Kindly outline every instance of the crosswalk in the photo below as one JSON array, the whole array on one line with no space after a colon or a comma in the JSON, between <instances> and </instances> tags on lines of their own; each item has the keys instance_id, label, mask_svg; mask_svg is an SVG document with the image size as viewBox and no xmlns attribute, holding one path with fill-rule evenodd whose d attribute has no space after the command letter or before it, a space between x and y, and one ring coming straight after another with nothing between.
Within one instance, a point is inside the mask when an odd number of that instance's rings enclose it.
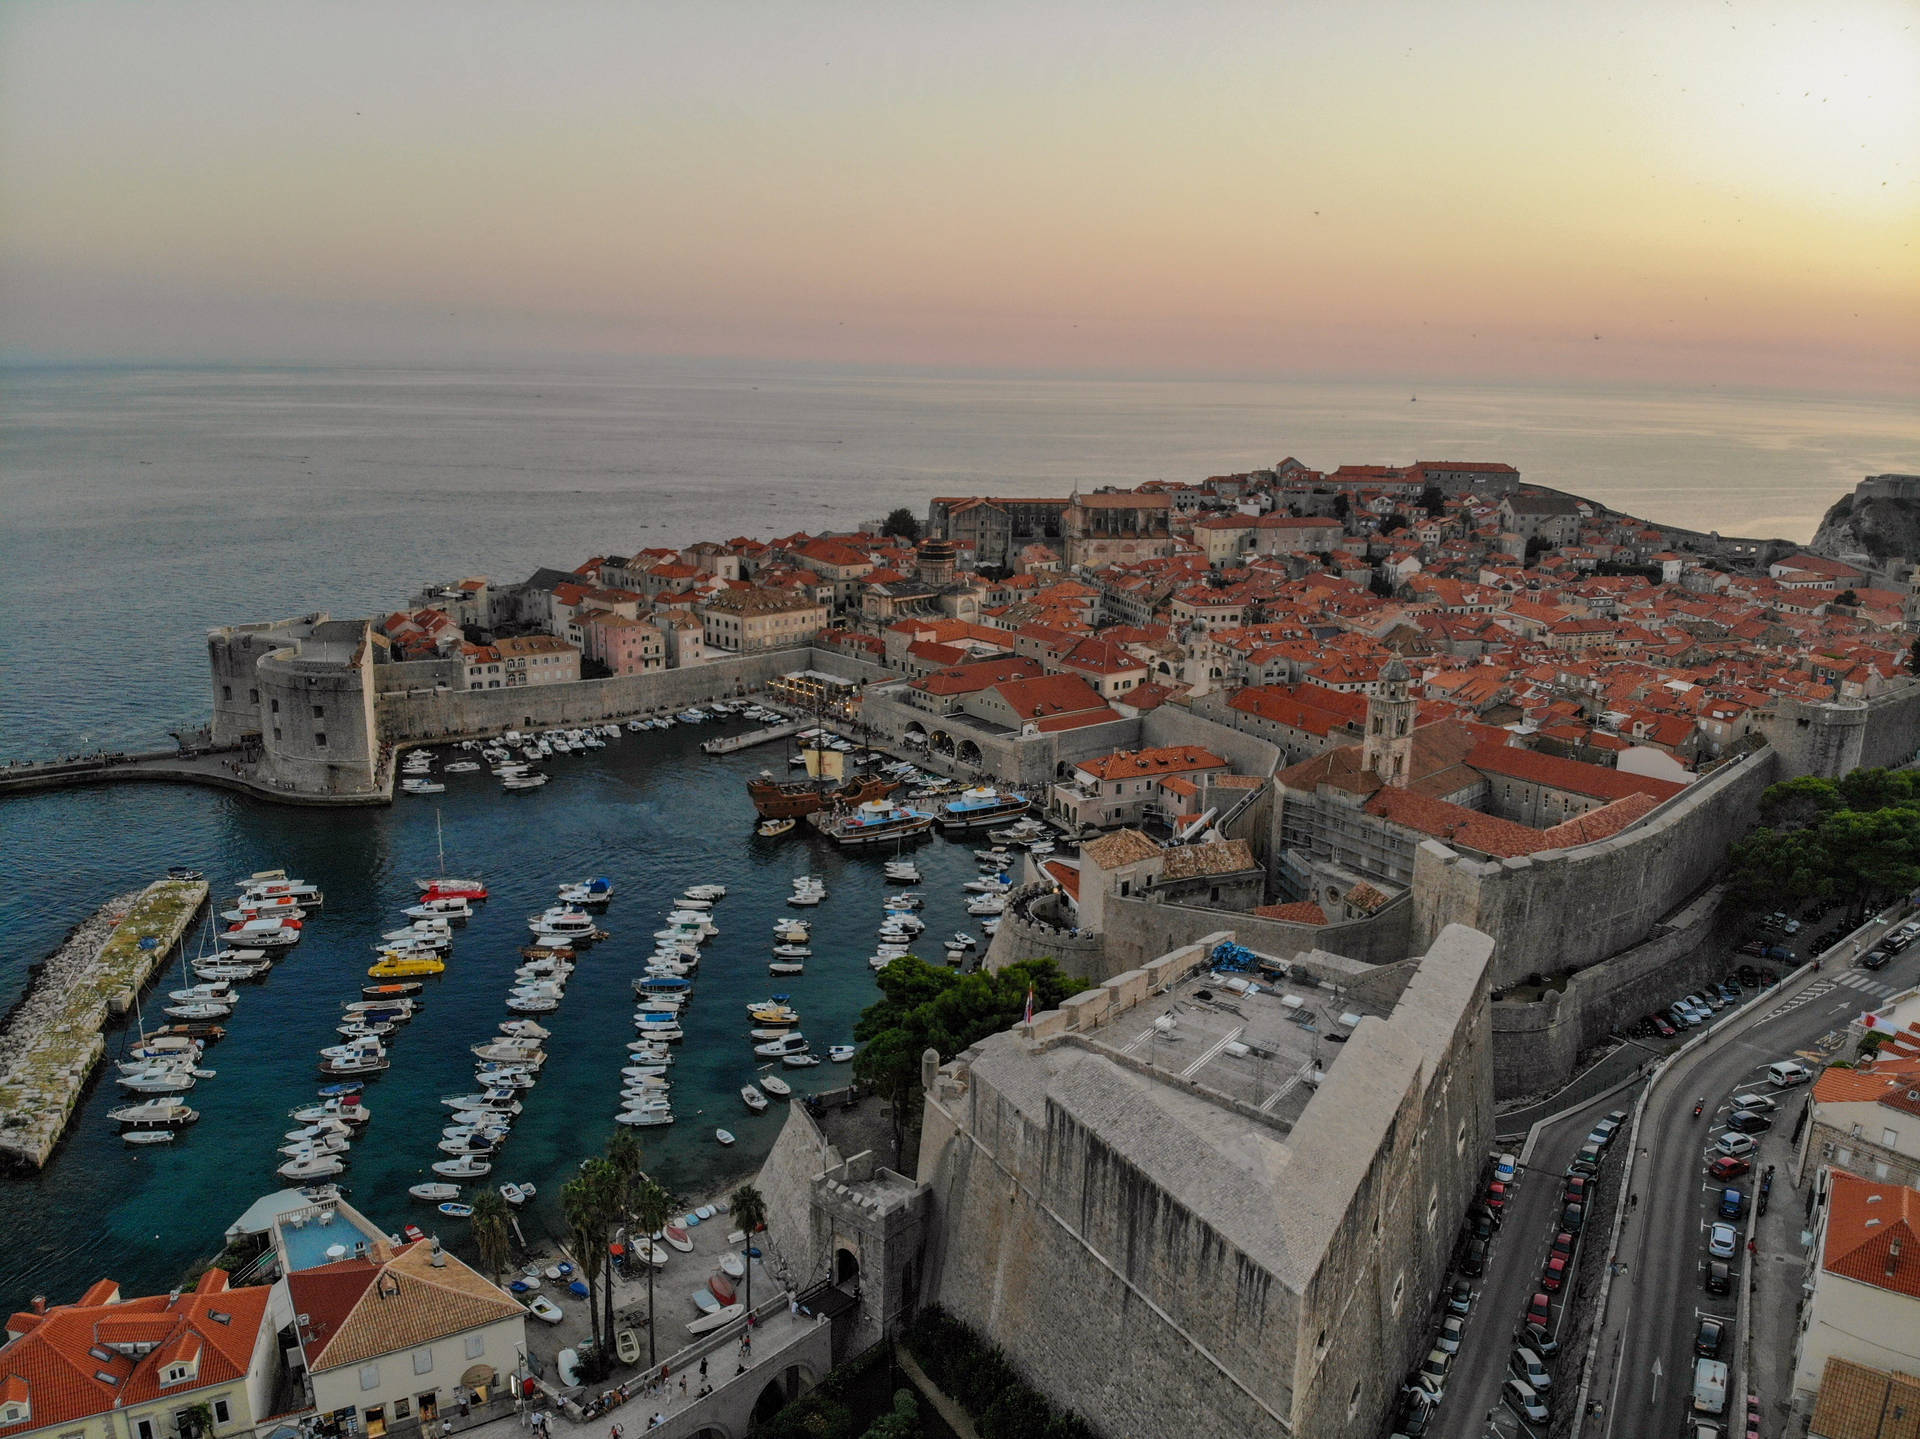
<instances>
[{"instance_id":1,"label":"crosswalk","mask_svg":"<svg viewBox=\"0 0 1920 1439\"><path fill-rule=\"evenodd\" d=\"M1882 998L1890 997L1896 991L1895 986L1873 979L1861 972L1850 972L1835 978L1834 983Z\"/></svg>"},{"instance_id":2,"label":"crosswalk","mask_svg":"<svg viewBox=\"0 0 1920 1439\"><path fill-rule=\"evenodd\" d=\"M1838 987L1846 987L1872 999L1886 999L1896 992L1896 986L1872 978L1860 971L1850 971L1828 979L1823 979L1812 984L1784 1003L1767 1012L1762 1019L1770 1020L1791 1013L1806 1004L1831 993Z\"/></svg>"}]
</instances>

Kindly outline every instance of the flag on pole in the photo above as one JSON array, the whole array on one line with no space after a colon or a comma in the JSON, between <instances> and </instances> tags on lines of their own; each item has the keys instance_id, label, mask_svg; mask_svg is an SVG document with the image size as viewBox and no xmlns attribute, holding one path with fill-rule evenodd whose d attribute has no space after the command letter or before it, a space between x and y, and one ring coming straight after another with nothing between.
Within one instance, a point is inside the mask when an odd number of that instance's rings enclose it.
<instances>
[{"instance_id":1,"label":"flag on pole","mask_svg":"<svg viewBox=\"0 0 1920 1439\"><path fill-rule=\"evenodd\" d=\"M1030 1028L1033 1018L1035 992L1034 988L1031 984L1026 997L1024 1021Z\"/></svg>"}]
</instances>

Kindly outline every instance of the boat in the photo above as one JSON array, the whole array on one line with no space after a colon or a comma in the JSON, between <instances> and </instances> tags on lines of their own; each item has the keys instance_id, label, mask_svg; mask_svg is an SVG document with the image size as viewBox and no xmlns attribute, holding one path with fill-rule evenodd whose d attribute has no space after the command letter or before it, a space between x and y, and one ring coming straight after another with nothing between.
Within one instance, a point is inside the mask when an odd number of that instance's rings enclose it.
<instances>
[{"instance_id":1,"label":"boat","mask_svg":"<svg viewBox=\"0 0 1920 1439\"><path fill-rule=\"evenodd\" d=\"M427 1201L438 1202L456 1199L459 1193L459 1186L450 1183L430 1182L410 1186L408 1192L412 1197Z\"/></svg>"},{"instance_id":2,"label":"boat","mask_svg":"<svg viewBox=\"0 0 1920 1439\"><path fill-rule=\"evenodd\" d=\"M790 977L799 976L804 973L804 963L797 960L791 960L785 961L777 960L769 963L769 973L776 977Z\"/></svg>"},{"instance_id":3,"label":"boat","mask_svg":"<svg viewBox=\"0 0 1920 1439\"><path fill-rule=\"evenodd\" d=\"M468 760L451 761L444 766L444 771L449 774L458 773L464 774L477 772L483 767L479 762Z\"/></svg>"},{"instance_id":4,"label":"boat","mask_svg":"<svg viewBox=\"0 0 1920 1439\"><path fill-rule=\"evenodd\" d=\"M627 1127L657 1127L670 1125L675 1121L671 1111L639 1110L625 1110L615 1116L615 1122Z\"/></svg>"},{"instance_id":5,"label":"boat","mask_svg":"<svg viewBox=\"0 0 1920 1439\"><path fill-rule=\"evenodd\" d=\"M424 796L445 793L446 787L444 783L417 777L408 777L401 780L399 787L402 792L407 794Z\"/></svg>"},{"instance_id":6,"label":"boat","mask_svg":"<svg viewBox=\"0 0 1920 1439\"><path fill-rule=\"evenodd\" d=\"M808 1041L800 1034L796 1032L786 1034L778 1038L754 1046L754 1054L764 1057L777 1058L790 1054L805 1052L808 1047Z\"/></svg>"},{"instance_id":7,"label":"boat","mask_svg":"<svg viewBox=\"0 0 1920 1439\"><path fill-rule=\"evenodd\" d=\"M718 1273L710 1276L708 1280L708 1289L722 1305L733 1304L736 1299L736 1293L730 1278L723 1273Z\"/></svg>"},{"instance_id":8,"label":"boat","mask_svg":"<svg viewBox=\"0 0 1920 1439\"><path fill-rule=\"evenodd\" d=\"M537 1295L529 1302L528 1307L533 1316L550 1325L558 1325L564 1320L564 1314L560 1307L543 1295Z\"/></svg>"},{"instance_id":9,"label":"boat","mask_svg":"<svg viewBox=\"0 0 1920 1439\"><path fill-rule=\"evenodd\" d=\"M769 1104L767 1097L754 1084L748 1084L739 1091L742 1099L749 1111L757 1114L765 1111Z\"/></svg>"},{"instance_id":10,"label":"boat","mask_svg":"<svg viewBox=\"0 0 1920 1439\"><path fill-rule=\"evenodd\" d=\"M422 896L418 903L403 910L405 916L413 920L442 920L453 925L463 924L473 916L469 900L464 897L433 894Z\"/></svg>"},{"instance_id":11,"label":"boat","mask_svg":"<svg viewBox=\"0 0 1920 1439\"><path fill-rule=\"evenodd\" d=\"M813 779L784 782L777 781L770 771L763 770L759 776L747 782L749 797L762 820L797 819L822 808L851 807L885 799L900 788L899 782L879 775L858 775L836 786L824 787ZM831 779L841 763L834 759L823 764L817 761L809 764L810 773L822 771Z\"/></svg>"},{"instance_id":12,"label":"boat","mask_svg":"<svg viewBox=\"0 0 1920 1439\"><path fill-rule=\"evenodd\" d=\"M719 1144L725 1147L730 1147L736 1142L734 1134L723 1128L715 1130L715 1137Z\"/></svg>"},{"instance_id":13,"label":"boat","mask_svg":"<svg viewBox=\"0 0 1920 1439\"><path fill-rule=\"evenodd\" d=\"M856 1052L856 1046L848 1044L830 1046L828 1053L830 1061L836 1063L843 1063L851 1061L854 1057Z\"/></svg>"},{"instance_id":14,"label":"boat","mask_svg":"<svg viewBox=\"0 0 1920 1439\"><path fill-rule=\"evenodd\" d=\"M297 943L301 937L300 922L272 918L250 920L230 925L225 932L241 945L265 949L287 948Z\"/></svg>"},{"instance_id":15,"label":"boat","mask_svg":"<svg viewBox=\"0 0 1920 1439\"><path fill-rule=\"evenodd\" d=\"M191 965L193 972L202 979L213 981L247 981L263 977L272 969L271 961L264 958L254 961L240 962L209 960L194 960Z\"/></svg>"},{"instance_id":16,"label":"boat","mask_svg":"<svg viewBox=\"0 0 1920 1439\"><path fill-rule=\"evenodd\" d=\"M692 1252L694 1247L689 1231L684 1225L668 1224L661 1232L659 1237L663 1237L670 1246L682 1252Z\"/></svg>"},{"instance_id":17,"label":"boat","mask_svg":"<svg viewBox=\"0 0 1920 1439\"><path fill-rule=\"evenodd\" d=\"M518 1207L524 1204L528 1198L533 1197L533 1187L509 1182L499 1186L499 1191L503 1199L511 1206Z\"/></svg>"},{"instance_id":18,"label":"boat","mask_svg":"<svg viewBox=\"0 0 1920 1439\"><path fill-rule=\"evenodd\" d=\"M848 811L837 814L820 827L825 835L843 847L857 848L895 841L927 832L934 825L934 816L928 812L894 804L885 798L865 801Z\"/></svg>"},{"instance_id":19,"label":"boat","mask_svg":"<svg viewBox=\"0 0 1920 1439\"><path fill-rule=\"evenodd\" d=\"M800 1068L816 1066L821 1063L819 1056L800 1051L794 1051L781 1054L781 1061L784 1066L790 1068Z\"/></svg>"},{"instance_id":20,"label":"boat","mask_svg":"<svg viewBox=\"0 0 1920 1439\"><path fill-rule=\"evenodd\" d=\"M436 1207L439 1213L451 1218L462 1219L471 1218L475 1207L469 1203L453 1201L440 1202Z\"/></svg>"},{"instance_id":21,"label":"boat","mask_svg":"<svg viewBox=\"0 0 1920 1439\"><path fill-rule=\"evenodd\" d=\"M464 1154L457 1157L435 1162L431 1167L433 1172L448 1178L483 1178L491 1172L491 1163L472 1154Z\"/></svg>"},{"instance_id":22,"label":"boat","mask_svg":"<svg viewBox=\"0 0 1920 1439\"><path fill-rule=\"evenodd\" d=\"M180 1128L195 1122L199 1116L198 1112L175 1100L160 1099L116 1107L108 1112L107 1118L115 1122L140 1128Z\"/></svg>"},{"instance_id":23,"label":"boat","mask_svg":"<svg viewBox=\"0 0 1920 1439\"><path fill-rule=\"evenodd\" d=\"M189 1070L173 1067L162 1067L142 1070L117 1076L116 1083L131 1093L161 1095L181 1093L191 1089L197 1083L194 1074Z\"/></svg>"},{"instance_id":24,"label":"boat","mask_svg":"<svg viewBox=\"0 0 1920 1439\"><path fill-rule=\"evenodd\" d=\"M427 954L414 955L387 950L383 957L367 970L368 977L378 979L404 978L443 973L447 964L442 960Z\"/></svg>"},{"instance_id":25,"label":"boat","mask_svg":"<svg viewBox=\"0 0 1920 1439\"><path fill-rule=\"evenodd\" d=\"M199 1001L173 1004L165 1007L163 1012L173 1018L194 1021L214 1020L230 1016L235 1005L230 1002Z\"/></svg>"},{"instance_id":26,"label":"boat","mask_svg":"<svg viewBox=\"0 0 1920 1439\"><path fill-rule=\"evenodd\" d=\"M122 1133L121 1137L124 1143L139 1146L146 1146L172 1143L176 1136L174 1131L166 1129L131 1129Z\"/></svg>"},{"instance_id":27,"label":"boat","mask_svg":"<svg viewBox=\"0 0 1920 1439\"><path fill-rule=\"evenodd\" d=\"M913 861L897 859L886 863L884 870L885 878L890 881L913 884L922 883L922 875Z\"/></svg>"},{"instance_id":28,"label":"boat","mask_svg":"<svg viewBox=\"0 0 1920 1439\"><path fill-rule=\"evenodd\" d=\"M770 1073L761 1078L760 1084L767 1094L783 1099L790 1097L792 1092L790 1086L782 1079L778 1075Z\"/></svg>"},{"instance_id":29,"label":"boat","mask_svg":"<svg viewBox=\"0 0 1920 1439\"><path fill-rule=\"evenodd\" d=\"M717 1312L721 1308L719 1299L707 1289L695 1290L690 1296L693 1302L703 1315L710 1315Z\"/></svg>"},{"instance_id":30,"label":"boat","mask_svg":"<svg viewBox=\"0 0 1920 1439\"><path fill-rule=\"evenodd\" d=\"M301 1181L317 1178L326 1178L343 1173L345 1166L341 1159L335 1155L316 1154L298 1158L290 1159L278 1166L276 1173L284 1179Z\"/></svg>"},{"instance_id":31,"label":"boat","mask_svg":"<svg viewBox=\"0 0 1920 1439\"><path fill-rule=\"evenodd\" d=\"M423 992L424 985L417 981L379 983L363 986L361 992L363 999L370 1001L386 1001L408 999Z\"/></svg>"},{"instance_id":32,"label":"boat","mask_svg":"<svg viewBox=\"0 0 1920 1439\"><path fill-rule=\"evenodd\" d=\"M695 1335L704 1334L724 1327L745 1313L745 1304L733 1303L704 1314L686 1326L689 1333Z\"/></svg>"},{"instance_id":33,"label":"boat","mask_svg":"<svg viewBox=\"0 0 1920 1439\"><path fill-rule=\"evenodd\" d=\"M799 822L793 817L781 817L762 820L755 828L756 835L765 838L776 838L793 830Z\"/></svg>"},{"instance_id":34,"label":"boat","mask_svg":"<svg viewBox=\"0 0 1920 1439\"><path fill-rule=\"evenodd\" d=\"M723 1274L732 1279L744 1278L745 1273L745 1262L741 1255L731 1250L722 1253L718 1261Z\"/></svg>"},{"instance_id":35,"label":"boat","mask_svg":"<svg viewBox=\"0 0 1920 1439\"><path fill-rule=\"evenodd\" d=\"M615 1346L618 1359L623 1365L638 1365L642 1351L640 1342L634 1331L628 1328L622 1328L616 1331Z\"/></svg>"}]
</instances>

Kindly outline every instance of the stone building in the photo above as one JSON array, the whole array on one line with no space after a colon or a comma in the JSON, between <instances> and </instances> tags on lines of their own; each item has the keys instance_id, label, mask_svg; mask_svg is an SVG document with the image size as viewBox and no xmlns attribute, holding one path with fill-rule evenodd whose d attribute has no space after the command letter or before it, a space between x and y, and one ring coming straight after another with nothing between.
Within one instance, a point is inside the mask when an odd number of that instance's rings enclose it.
<instances>
[{"instance_id":1,"label":"stone building","mask_svg":"<svg viewBox=\"0 0 1920 1439\"><path fill-rule=\"evenodd\" d=\"M1523 540L1538 540L1549 547L1572 544L1579 534L1580 516L1578 504L1566 495L1533 492L1523 493L1515 491L1502 496L1499 509L1502 532L1518 535Z\"/></svg>"},{"instance_id":2,"label":"stone building","mask_svg":"<svg viewBox=\"0 0 1920 1439\"><path fill-rule=\"evenodd\" d=\"M1126 491L1104 491L1074 495L1062 518L1065 556L1068 566L1094 567L1164 557L1172 553L1171 502L1167 494Z\"/></svg>"},{"instance_id":3,"label":"stone building","mask_svg":"<svg viewBox=\"0 0 1920 1439\"><path fill-rule=\"evenodd\" d=\"M925 1294L991 1338L1031 1385L1105 1434L1143 1439L1220 1435L1374 1436L1381 1432L1404 1376L1418 1360L1461 1216L1474 1195L1492 1131L1487 992L1490 940L1467 929L1448 929L1419 961L1398 1002L1372 1003L1354 989L1338 997L1273 965L1259 991L1227 995L1207 959L1222 933L1115 978L965 1052L930 1077L917 1176L932 1198ZM1348 1036L1341 1046L1321 1043L1328 1030Z\"/></svg>"},{"instance_id":4,"label":"stone building","mask_svg":"<svg viewBox=\"0 0 1920 1439\"><path fill-rule=\"evenodd\" d=\"M1912 1186L1920 1183L1920 1059L1890 1055L1849 1068L1826 1068L1813 1085L1808 1119L1795 1154L1796 1183L1810 1170L1829 1164L1874 1180Z\"/></svg>"},{"instance_id":5,"label":"stone building","mask_svg":"<svg viewBox=\"0 0 1920 1439\"><path fill-rule=\"evenodd\" d=\"M706 600L699 610L704 627L705 648L709 651L745 653L807 644L827 624L828 608L810 596L794 592L750 587L720 591Z\"/></svg>"},{"instance_id":6,"label":"stone building","mask_svg":"<svg viewBox=\"0 0 1920 1439\"><path fill-rule=\"evenodd\" d=\"M1010 569L1022 550L1033 544L1057 545L1062 535L1062 516L1069 502L1066 498L938 497L929 502L927 536L948 540L973 550L978 568Z\"/></svg>"},{"instance_id":7,"label":"stone building","mask_svg":"<svg viewBox=\"0 0 1920 1439\"><path fill-rule=\"evenodd\" d=\"M321 612L296 620L223 627L208 633L214 700L213 741L222 746L257 747L257 774L267 783L317 794L349 793L373 788L378 741L374 712L373 644L368 620L333 620Z\"/></svg>"}]
</instances>

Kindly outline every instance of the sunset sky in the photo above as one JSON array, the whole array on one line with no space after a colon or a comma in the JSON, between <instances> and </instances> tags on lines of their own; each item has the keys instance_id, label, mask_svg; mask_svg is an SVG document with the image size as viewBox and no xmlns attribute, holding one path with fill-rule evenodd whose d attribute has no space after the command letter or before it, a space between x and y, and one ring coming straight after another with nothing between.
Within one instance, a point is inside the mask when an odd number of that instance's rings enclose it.
<instances>
[{"instance_id":1,"label":"sunset sky","mask_svg":"<svg viewBox=\"0 0 1920 1439\"><path fill-rule=\"evenodd\" d=\"M1897 392L1920 381L1920 5L1888 3L1302 4L526 3L11 3L0 18L0 353L30 357L462 359L556 354L675 355L1064 371L1676 381Z\"/></svg>"}]
</instances>

